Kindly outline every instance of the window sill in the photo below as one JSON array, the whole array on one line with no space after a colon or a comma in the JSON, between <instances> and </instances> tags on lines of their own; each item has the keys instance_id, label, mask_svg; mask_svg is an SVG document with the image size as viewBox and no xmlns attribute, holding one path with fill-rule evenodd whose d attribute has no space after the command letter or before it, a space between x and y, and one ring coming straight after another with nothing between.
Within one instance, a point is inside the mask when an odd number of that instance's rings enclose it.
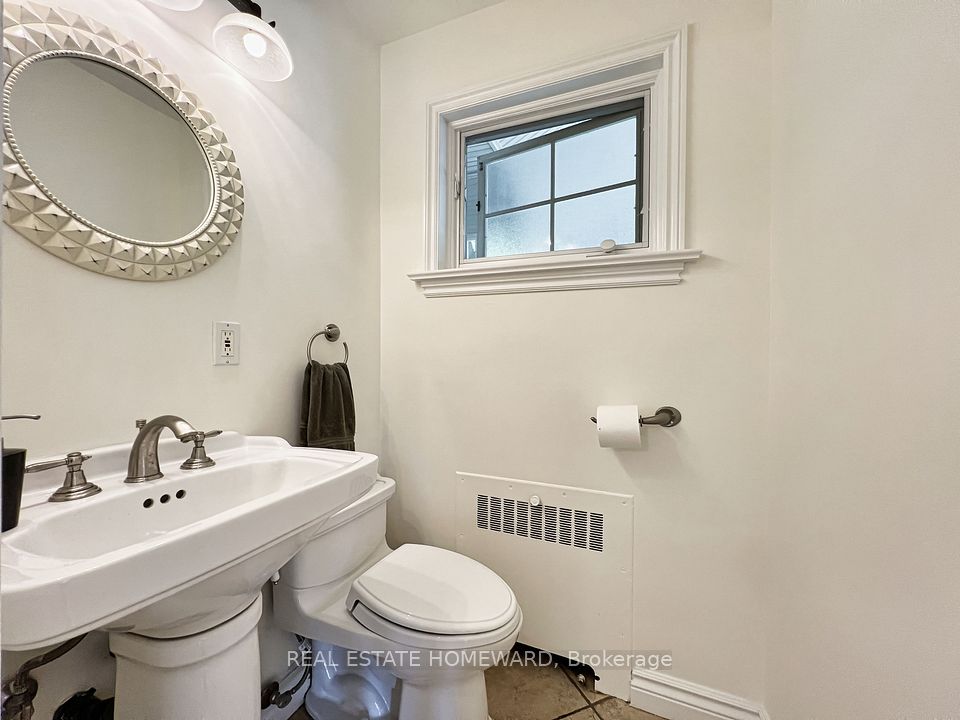
<instances>
[{"instance_id":1,"label":"window sill","mask_svg":"<svg viewBox=\"0 0 960 720\"><path fill-rule=\"evenodd\" d=\"M426 297L441 297L590 289L652 285L670 285L679 283L686 263L698 260L701 250L643 251L624 251L609 255L578 256L574 259L553 260L547 263L517 265L500 262L467 265L457 268L414 273L407 275L423 292Z\"/></svg>"}]
</instances>

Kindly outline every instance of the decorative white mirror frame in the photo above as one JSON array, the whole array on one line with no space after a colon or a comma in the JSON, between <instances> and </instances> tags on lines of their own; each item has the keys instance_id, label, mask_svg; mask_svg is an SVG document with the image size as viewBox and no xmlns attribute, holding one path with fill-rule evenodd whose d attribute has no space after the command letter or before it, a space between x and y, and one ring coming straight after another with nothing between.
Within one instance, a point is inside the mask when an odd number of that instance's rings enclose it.
<instances>
[{"instance_id":1,"label":"decorative white mirror frame","mask_svg":"<svg viewBox=\"0 0 960 720\"><path fill-rule=\"evenodd\" d=\"M244 208L243 186L233 151L211 113L201 108L195 95L184 90L179 77L166 71L160 61L106 26L73 13L29 2L3 4L3 120L4 222L43 249L82 268L114 277L146 281L174 280L196 274L216 262L233 243L239 231ZM129 74L162 96L182 117L194 133L207 157L212 185L212 203L205 219L189 235L167 242L146 242L119 235L97 225L68 207L36 177L17 146L10 122L10 102L14 82L32 63L58 56L82 58L104 63Z\"/></svg>"}]
</instances>

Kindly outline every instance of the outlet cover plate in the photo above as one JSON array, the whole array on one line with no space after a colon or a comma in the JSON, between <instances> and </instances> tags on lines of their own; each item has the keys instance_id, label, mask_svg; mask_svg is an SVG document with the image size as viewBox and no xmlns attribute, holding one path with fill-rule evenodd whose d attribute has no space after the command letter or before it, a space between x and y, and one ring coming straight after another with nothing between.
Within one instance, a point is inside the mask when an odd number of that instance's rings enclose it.
<instances>
[{"instance_id":1,"label":"outlet cover plate","mask_svg":"<svg viewBox=\"0 0 960 720\"><path fill-rule=\"evenodd\" d=\"M213 326L213 365L239 365L240 359L240 324L232 321L214 321Z\"/></svg>"}]
</instances>

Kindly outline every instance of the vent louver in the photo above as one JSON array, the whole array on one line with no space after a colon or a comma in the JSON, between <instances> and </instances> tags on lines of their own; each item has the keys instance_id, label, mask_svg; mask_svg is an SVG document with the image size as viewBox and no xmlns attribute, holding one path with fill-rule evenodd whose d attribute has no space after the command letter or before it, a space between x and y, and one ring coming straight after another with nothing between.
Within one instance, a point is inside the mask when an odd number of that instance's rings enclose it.
<instances>
[{"instance_id":1,"label":"vent louver","mask_svg":"<svg viewBox=\"0 0 960 720\"><path fill-rule=\"evenodd\" d=\"M549 505L532 506L526 501L478 493L476 505L476 524L480 529L599 552L604 550L604 517L602 513Z\"/></svg>"}]
</instances>

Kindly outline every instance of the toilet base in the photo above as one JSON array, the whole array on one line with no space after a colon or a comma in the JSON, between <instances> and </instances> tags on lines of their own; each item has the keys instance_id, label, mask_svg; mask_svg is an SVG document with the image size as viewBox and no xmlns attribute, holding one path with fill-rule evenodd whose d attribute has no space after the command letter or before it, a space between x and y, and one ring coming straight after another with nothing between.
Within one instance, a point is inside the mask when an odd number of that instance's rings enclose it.
<instances>
[{"instance_id":1,"label":"toilet base","mask_svg":"<svg viewBox=\"0 0 960 720\"><path fill-rule=\"evenodd\" d=\"M466 666L426 669L417 666L401 667L380 665L371 657L327 643L313 641L313 677L310 689L305 699L305 709L313 720L447 720L488 720L484 666Z\"/></svg>"},{"instance_id":2,"label":"toilet base","mask_svg":"<svg viewBox=\"0 0 960 720\"><path fill-rule=\"evenodd\" d=\"M207 631L183 638L157 639L126 633L110 633L110 648L117 658L115 718L121 720L260 720L260 667L259 644L256 629L262 610L262 599L258 594L256 600L239 615Z\"/></svg>"},{"instance_id":3,"label":"toilet base","mask_svg":"<svg viewBox=\"0 0 960 720\"><path fill-rule=\"evenodd\" d=\"M383 668L371 663L360 666L351 660L353 653L347 649L313 640L312 647L313 664L311 684L304 703L308 715L315 720L394 720L396 716L390 711L399 690L397 678Z\"/></svg>"},{"instance_id":4,"label":"toilet base","mask_svg":"<svg viewBox=\"0 0 960 720\"><path fill-rule=\"evenodd\" d=\"M449 718L459 720L489 720L484 672L477 669L456 678L450 678L437 682L420 684L407 681L402 683L398 720L423 720L423 718Z\"/></svg>"}]
</instances>

